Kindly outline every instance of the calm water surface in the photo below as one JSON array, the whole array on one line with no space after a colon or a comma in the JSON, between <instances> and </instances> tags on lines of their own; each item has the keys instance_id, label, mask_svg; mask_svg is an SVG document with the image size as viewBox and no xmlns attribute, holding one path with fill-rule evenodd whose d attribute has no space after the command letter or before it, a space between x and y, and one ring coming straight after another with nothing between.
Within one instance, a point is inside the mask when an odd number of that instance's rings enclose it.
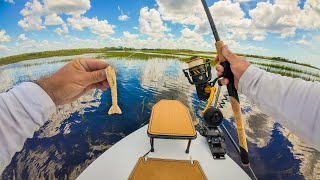
<instances>
[{"instance_id":1,"label":"calm water surface","mask_svg":"<svg viewBox=\"0 0 320 180\"><path fill-rule=\"evenodd\" d=\"M74 103L56 108L57 112L50 119L39 131L35 133L33 138L27 140L22 150L14 156L11 163L6 169L0 178L5 179L74 179L91 163L110 147L129 134L148 123L152 106L161 99L178 99L190 109L195 124L201 121L201 111L206 104L197 100L194 87L188 84L181 70L187 67L186 63L175 60L152 59L147 61L118 59L103 60L115 66L117 70L119 103L123 113L122 115L108 116L107 112L111 104L110 90L103 92L99 90L89 92ZM254 105L247 100L244 96L240 95L243 115L244 115L251 159L251 164L259 179L320 179L320 154L300 141L296 136L264 114ZM0 92L4 92L24 81L38 79L56 71L68 62L60 61L74 57L55 57L28 61L0 67ZM229 103L222 110L225 117L225 124L236 140L235 123ZM227 138L228 154L239 164L239 157ZM87 57L93 55L83 55Z\"/></svg>"}]
</instances>

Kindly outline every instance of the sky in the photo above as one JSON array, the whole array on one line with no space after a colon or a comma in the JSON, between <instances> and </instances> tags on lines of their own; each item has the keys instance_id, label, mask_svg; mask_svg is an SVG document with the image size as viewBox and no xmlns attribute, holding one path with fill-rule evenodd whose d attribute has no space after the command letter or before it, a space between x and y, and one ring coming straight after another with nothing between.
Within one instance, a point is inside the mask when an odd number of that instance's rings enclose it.
<instances>
[{"instance_id":1,"label":"sky","mask_svg":"<svg viewBox=\"0 0 320 180\"><path fill-rule=\"evenodd\" d=\"M214 44L214 39L200 0L62 0L0 0L0 57L29 52L49 50L78 48L120 46L139 48L164 48L187 49L209 51L215 51ZM211 12L221 38L229 47L233 51L238 53L285 57L297 61L311 64L320 67L320 0L267 0L263 1L249 0L207 0Z\"/></svg>"}]
</instances>

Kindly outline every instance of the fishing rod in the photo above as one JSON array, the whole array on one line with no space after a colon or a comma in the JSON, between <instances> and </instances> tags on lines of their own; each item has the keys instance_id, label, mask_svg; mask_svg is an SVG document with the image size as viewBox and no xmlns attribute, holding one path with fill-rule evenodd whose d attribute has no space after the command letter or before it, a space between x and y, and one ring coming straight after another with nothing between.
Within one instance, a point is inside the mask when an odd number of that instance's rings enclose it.
<instances>
[{"instance_id":1,"label":"fishing rod","mask_svg":"<svg viewBox=\"0 0 320 180\"><path fill-rule=\"evenodd\" d=\"M208 100L208 103L202 113L204 120L204 127L200 127L200 134L206 137L212 154L215 159L223 159L226 152L224 137L222 129L224 130L239 153L243 166L248 168L252 175L253 179L257 179L250 166L246 136L244 128L239 99L237 90L234 85L234 76L231 70L229 62L225 58L222 53L222 49L224 45L223 41L221 41L217 30L207 4L205 0L201 0L203 6L207 16L213 34L216 41L215 45L218 54L219 62L224 68L224 72L222 76L212 80L210 59L207 59L204 63L203 59L196 56L193 57L188 61L189 69L183 69L184 74L188 79L189 83L196 86L197 95L199 99L204 101ZM221 78L227 78L229 82L227 86L228 93L234 116L238 135L239 147L235 142L227 130L222 123L223 119L223 116L221 112L217 107L220 92L222 84L220 82ZM215 102L213 107L211 107L214 98L214 94L216 94ZM218 89L214 88L217 81L219 85ZM219 104L221 106L224 102Z\"/></svg>"},{"instance_id":2,"label":"fishing rod","mask_svg":"<svg viewBox=\"0 0 320 180\"><path fill-rule=\"evenodd\" d=\"M237 131L238 135L239 145L241 147L238 147L232 137L223 124L222 125L222 126L224 130L227 134L229 138L232 142L238 151L240 155L243 166L248 168L253 177L253 179L257 179L257 178L250 165L246 135L244 129L243 119L242 119L240 103L237 90L235 87L234 82L234 76L232 72L230 67L230 63L226 60L222 53L222 49L224 45L223 41L221 41L217 30L211 14L207 5L206 0L201 0L203 6L207 16L213 34L216 41L215 45L218 54L219 62L224 68L224 72L222 76L223 78L227 78L229 81L228 85L227 83L227 88L231 105L236 123ZM219 95L217 93L215 105L216 106ZM221 86L219 86L218 93L220 93L220 90Z\"/></svg>"},{"instance_id":3,"label":"fishing rod","mask_svg":"<svg viewBox=\"0 0 320 180\"><path fill-rule=\"evenodd\" d=\"M215 25L207 4L205 0L201 0L203 6L209 21L212 32L215 38L216 42L215 44L219 59L219 63L224 67L224 72L222 76L224 78L228 78L229 82L227 86L229 97L237 127L238 136L240 148L240 153L242 164L245 166L249 166L250 162L249 163L248 148L246 139L246 135L244 129L243 121L241 113L240 104L237 90L234 85L234 76L232 72L230 67L230 63L226 60L222 53L222 49L224 45L223 41L221 41L219 36Z\"/></svg>"}]
</instances>

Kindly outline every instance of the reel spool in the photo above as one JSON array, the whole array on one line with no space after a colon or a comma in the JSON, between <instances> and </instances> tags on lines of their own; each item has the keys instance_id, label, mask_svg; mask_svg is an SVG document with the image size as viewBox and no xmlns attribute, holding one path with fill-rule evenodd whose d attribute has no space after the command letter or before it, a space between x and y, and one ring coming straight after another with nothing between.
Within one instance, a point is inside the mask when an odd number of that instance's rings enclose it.
<instances>
[{"instance_id":1,"label":"reel spool","mask_svg":"<svg viewBox=\"0 0 320 180\"><path fill-rule=\"evenodd\" d=\"M204 62L203 63L203 59L197 56L192 56L188 62L187 61L189 68L187 69L183 69L184 74L187 78L190 84L195 85L198 97L201 100L206 100L210 97L210 92L206 91L206 88L210 87L209 81L210 81L212 77L211 70L210 59L209 59Z\"/></svg>"}]
</instances>

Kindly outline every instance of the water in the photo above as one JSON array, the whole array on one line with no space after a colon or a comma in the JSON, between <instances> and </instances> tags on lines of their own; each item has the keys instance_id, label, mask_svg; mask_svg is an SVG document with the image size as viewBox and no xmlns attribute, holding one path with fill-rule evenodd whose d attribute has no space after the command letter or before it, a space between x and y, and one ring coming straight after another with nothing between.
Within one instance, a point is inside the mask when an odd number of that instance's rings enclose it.
<instances>
[{"instance_id":1,"label":"water","mask_svg":"<svg viewBox=\"0 0 320 180\"><path fill-rule=\"evenodd\" d=\"M152 106L161 99L178 99L189 108L195 123L201 122L201 111L206 104L197 100L194 87L189 85L181 70L187 67L185 63L175 60L152 59L147 61L139 60L129 60L112 58L104 60L116 67L118 76L118 92L119 102L123 115L108 116L107 112L111 104L110 90L103 92L99 90L89 92L72 104L58 107L57 112L52 117L32 138L27 140L21 152L15 154L11 162L2 175L2 179L36 179L40 178L59 179L74 179L91 163L109 148L123 138L144 125L148 122ZM249 102L244 96L240 95L251 157L251 164L259 179L320 179L320 153L302 143L298 138L289 131L258 110L256 106ZM62 61L71 57L55 57L24 62L0 67L0 92L6 91L22 82L40 78L56 71L68 61ZM222 110L225 117L225 126L236 139L235 123L229 103ZM228 139L227 140L228 154L240 165L239 157ZM225 93L224 87L221 92Z\"/></svg>"}]
</instances>

